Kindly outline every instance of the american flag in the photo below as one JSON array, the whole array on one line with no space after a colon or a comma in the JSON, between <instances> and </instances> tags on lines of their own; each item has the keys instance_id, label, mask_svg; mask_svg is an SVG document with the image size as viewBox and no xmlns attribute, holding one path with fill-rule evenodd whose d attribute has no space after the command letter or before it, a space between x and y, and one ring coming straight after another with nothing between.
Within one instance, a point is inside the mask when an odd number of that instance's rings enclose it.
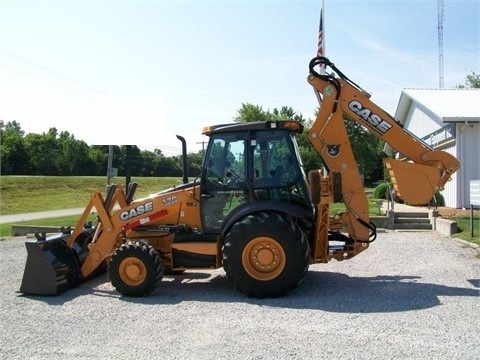
<instances>
[{"instance_id":1,"label":"american flag","mask_svg":"<svg viewBox=\"0 0 480 360\"><path fill-rule=\"evenodd\" d=\"M318 37L318 41L317 56L324 56L324 39L323 20L323 9L321 9L320 15L319 32Z\"/></svg>"}]
</instances>

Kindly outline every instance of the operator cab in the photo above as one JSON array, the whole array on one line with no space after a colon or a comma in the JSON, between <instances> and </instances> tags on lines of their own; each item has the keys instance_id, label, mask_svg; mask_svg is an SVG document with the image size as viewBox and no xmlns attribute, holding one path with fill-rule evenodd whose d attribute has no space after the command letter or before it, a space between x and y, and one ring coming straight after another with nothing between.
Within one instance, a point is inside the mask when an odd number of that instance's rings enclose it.
<instances>
[{"instance_id":1,"label":"operator cab","mask_svg":"<svg viewBox=\"0 0 480 360\"><path fill-rule=\"evenodd\" d=\"M220 125L204 129L204 134L210 136L209 142L204 159L204 163L201 183L202 213L203 228L207 231L216 232L220 231L225 220L239 211L262 211L262 201L265 209L277 209L282 212L287 206L291 212L296 212L298 208L305 209L297 216L305 218L305 211L309 214L313 213L312 207L308 194L305 174L298 151L295 135L303 130L300 123L292 121L281 121L279 122L258 122L238 124Z\"/></svg>"}]
</instances>

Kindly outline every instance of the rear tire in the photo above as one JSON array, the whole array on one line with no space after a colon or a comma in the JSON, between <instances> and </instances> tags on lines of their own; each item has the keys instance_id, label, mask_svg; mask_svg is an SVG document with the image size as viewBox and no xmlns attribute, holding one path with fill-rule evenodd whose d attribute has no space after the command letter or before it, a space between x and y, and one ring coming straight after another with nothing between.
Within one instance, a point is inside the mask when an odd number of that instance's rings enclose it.
<instances>
[{"instance_id":1,"label":"rear tire","mask_svg":"<svg viewBox=\"0 0 480 360\"><path fill-rule=\"evenodd\" d=\"M111 282L118 292L126 296L143 296L152 292L155 287L159 284L163 276L164 272L163 262L158 252L152 246L145 243L138 243L128 242L117 249L114 253L108 265L108 271Z\"/></svg>"},{"instance_id":2,"label":"rear tire","mask_svg":"<svg viewBox=\"0 0 480 360\"><path fill-rule=\"evenodd\" d=\"M223 255L223 266L227 276L236 289L248 296L260 298L284 296L302 281L308 270L310 259L309 246L305 235L293 221L276 213L261 212L250 215L233 225L230 232L226 236L224 245L222 249Z\"/></svg>"}]
</instances>

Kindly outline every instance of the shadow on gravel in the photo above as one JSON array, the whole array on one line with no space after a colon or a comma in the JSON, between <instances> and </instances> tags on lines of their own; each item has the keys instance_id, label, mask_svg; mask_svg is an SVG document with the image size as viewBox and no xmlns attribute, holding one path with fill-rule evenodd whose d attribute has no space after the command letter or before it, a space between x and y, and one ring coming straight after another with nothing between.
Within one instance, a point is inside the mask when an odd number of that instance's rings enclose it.
<instances>
[{"instance_id":1,"label":"shadow on gravel","mask_svg":"<svg viewBox=\"0 0 480 360\"><path fill-rule=\"evenodd\" d=\"M74 288L65 291L55 296L41 295L30 295L22 294L19 290L17 293L18 297L44 302L50 305L55 306L60 306L71 301L76 299L82 296L89 295L93 295L96 287L100 287L106 283L110 284L109 279L107 274L103 274L84 283ZM114 290L112 287L112 292Z\"/></svg>"},{"instance_id":2,"label":"shadow on gravel","mask_svg":"<svg viewBox=\"0 0 480 360\"><path fill-rule=\"evenodd\" d=\"M319 310L340 313L373 313L400 312L432 308L441 304L440 296L457 296L480 297L478 286L480 279L465 280L477 288L454 287L422 282L420 277L412 276L392 276L352 277L342 273L309 271L303 283L286 297L261 299L249 298L234 289L226 277L224 273L194 272L186 272L180 275L165 277L158 288L149 296L138 298L127 297L120 294L110 285L107 274L99 277L57 296L29 296L32 300L42 301L50 305L61 305L82 296L92 296L109 298L127 302L148 305L172 305L189 301L227 303L243 303L259 306L299 309Z\"/></svg>"},{"instance_id":3,"label":"shadow on gravel","mask_svg":"<svg viewBox=\"0 0 480 360\"><path fill-rule=\"evenodd\" d=\"M331 312L350 313L360 313L399 312L431 308L441 304L440 296L459 296L480 297L480 290L466 287L456 287L422 282L421 277L396 275L397 276L352 277L342 273L322 272L311 272L305 281L295 294L297 301L293 300L292 308L312 308ZM480 280L467 280L472 283Z\"/></svg>"}]
</instances>

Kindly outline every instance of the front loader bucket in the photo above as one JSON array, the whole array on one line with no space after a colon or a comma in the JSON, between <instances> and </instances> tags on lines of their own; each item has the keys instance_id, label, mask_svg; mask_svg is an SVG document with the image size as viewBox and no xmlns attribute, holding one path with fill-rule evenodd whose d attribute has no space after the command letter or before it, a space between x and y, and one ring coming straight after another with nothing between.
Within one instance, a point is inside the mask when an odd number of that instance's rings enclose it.
<instances>
[{"instance_id":1,"label":"front loader bucket","mask_svg":"<svg viewBox=\"0 0 480 360\"><path fill-rule=\"evenodd\" d=\"M66 245L69 234L64 234L56 235L48 238L35 241L26 242L27 258L20 291L25 294L36 295L56 295L70 288L76 287L84 281L81 271L81 266L87 255L86 250L86 241L89 237L89 232L84 232L80 238L85 242L82 244L75 242L71 249Z\"/></svg>"}]
</instances>

